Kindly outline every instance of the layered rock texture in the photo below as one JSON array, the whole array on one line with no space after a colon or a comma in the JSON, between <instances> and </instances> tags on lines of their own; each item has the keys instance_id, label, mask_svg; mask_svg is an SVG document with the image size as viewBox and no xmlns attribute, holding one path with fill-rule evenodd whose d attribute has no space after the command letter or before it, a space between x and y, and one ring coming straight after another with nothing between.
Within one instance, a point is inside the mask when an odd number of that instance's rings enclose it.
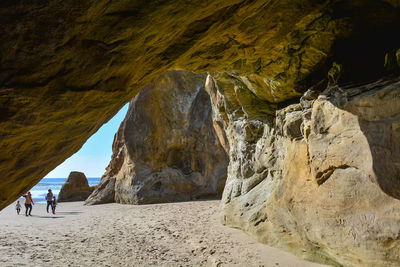
<instances>
[{"instance_id":1,"label":"layered rock texture","mask_svg":"<svg viewBox=\"0 0 400 267\"><path fill-rule=\"evenodd\" d=\"M227 136L227 141L219 141L229 153L228 175L221 208L223 223L242 229L261 241L290 250L308 259L352 266L399 265L399 119L399 48L400 2L396 0L300 0L242 1L238 0L188 1L165 0L161 1L80 1L74 0L22 1L2 0L0 6L0 205L2 209L35 184L47 173L79 149L90 136L143 88L168 70L186 70L201 73L209 72L206 87L211 97L215 130L219 137ZM97 194L98 199L113 199L121 202L140 203L142 191L150 199L157 199L157 179L152 173L162 173L167 181L170 173L187 175L188 165L177 163L175 155L162 140L148 134L149 139L169 153L147 154L133 148L151 148L136 133L146 133L153 125L149 123L131 128L122 127L123 136L116 138L115 147L127 147L121 156L116 148L115 165L130 159L132 170L140 179L122 179L121 169L112 167L108 169L110 179L103 179L101 187L108 188ZM129 184L151 176L150 183L133 187ZM190 171L201 173L194 162L190 161ZM194 191L191 183L175 189ZM154 117L137 121L158 122ZM165 132L165 136L177 142L170 132ZM161 103L154 103L154 110L163 107ZM149 159L147 155L157 155L161 158ZM136 201L126 197L137 195ZM151 104L142 104L147 110Z\"/></svg>"},{"instance_id":2,"label":"layered rock texture","mask_svg":"<svg viewBox=\"0 0 400 267\"><path fill-rule=\"evenodd\" d=\"M22 1L3 0L0 4L0 138L0 210L38 182L50 171L79 149L86 140L142 88L167 69L183 69L201 72L212 71L215 77L225 84L225 95L229 98L236 93L239 97L228 108L236 109L240 105L255 117L273 113L275 109L288 104L284 101L298 97L311 86L325 78L334 61L342 68L341 75L333 75L333 80L353 81L380 76L384 72L383 59L386 53L400 46L398 38L399 12L399 0L319 1L315 0L251 1L232 0L194 1L134 1L130 0L112 1L101 0L81 2L76 0Z\"/></svg>"},{"instance_id":3,"label":"layered rock texture","mask_svg":"<svg viewBox=\"0 0 400 267\"><path fill-rule=\"evenodd\" d=\"M210 99L204 88L206 76L180 71L169 71L159 77L143 89L132 101L126 116L114 138L112 159L98 187L85 203L94 204L113 202L137 204L186 200L203 197L220 196L224 187L228 162L227 153L222 145L227 142L221 128L218 133L214 129Z\"/></svg>"},{"instance_id":4,"label":"layered rock texture","mask_svg":"<svg viewBox=\"0 0 400 267\"><path fill-rule=\"evenodd\" d=\"M306 93L298 103L277 111L275 117L263 121L250 119L220 112L215 108L215 119L224 122L230 149L230 161L227 181L221 205L221 221L229 226L243 229L259 241L290 250L307 259L336 265L355 266L398 266L400 262L400 203L399 199L400 165L400 79L396 78L357 86L334 86L327 89L318 96L314 88ZM209 75L207 86L216 107L224 101L214 80Z\"/></svg>"},{"instance_id":5,"label":"layered rock texture","mask_svg":"<svg viewBox=\"0 0 400 267\"><path fill-rule=\"evenodd\" d=\"M75 171L70 173L67 179L63 185L59 193L57 201L59 202L82 201L86 200L91 193L92 193L95 188L89 186L88 181L84 173Z\"/></svg>"}]
</instances>

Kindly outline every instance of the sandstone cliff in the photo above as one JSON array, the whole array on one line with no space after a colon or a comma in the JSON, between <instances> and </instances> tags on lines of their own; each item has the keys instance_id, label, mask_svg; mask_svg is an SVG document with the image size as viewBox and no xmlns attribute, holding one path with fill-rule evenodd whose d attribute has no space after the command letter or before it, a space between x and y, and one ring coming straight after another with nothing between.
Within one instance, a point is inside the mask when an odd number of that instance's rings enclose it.
<instances>
[{"instance_id":1,"label":"sandstone cliff","mask_svg":"<svg viewBox=\"0 0 400 267\"><path fill-rule=\"evenodd\" d=\"M210 98L204 88L206 76L180 71L170 71L160 76L147 86L132 100L129 110L114 139L112 159L98 187L85 203L94 204L113 202L140 204L147 203L189 200L194 198L216 196L221 195L225 184L228 161L227 153L220 142L225 140L223 135L218 136L213 126Z\"/></svg>"},{"instance_id":2,"label":"sandstone cliff","mask_svg":"<svg viewBox=\"0 0 400 267\"><path fill-rule=\"evenodd\" d=\"M80 148L83 143L126 102L163 72L176 69L210 73L206 87L211 96L215 131L222 137L224 130L228 140L222 144L229 153L228 177L221 206L222 223L243 229L260 241L289 250L308 259L352 266L399 266L399 80L399 48L400 2L396 0L319 1L315 0L250 1L230 0L198 1L78 1L74 0L18 1L0 1L0 120L0 210L40 180L44 175ZM140 179L123 179L119 168L109 167L110 179L103 179L97 195L101 199L134 203L140 200L127 198L147 192L150 200L157 195L143 183L133 188L129 184L149 176L149 166L156 166L158 162L168 162L167 167L184 171L186 167L175 167L175 156L152 161L133 148L135 144L143 148L147 145L134 135L125 140L129 147L116 141L115 164L128 160ZM122 126L121 132L133 133L132 129ZM155 139L157 147L167 141Z\"/></svg>"},{"instance_id":3,"label":"sandstone cliff","mask_svg":"<svg viewBox=\"0 0 400 267\"><path fill-rule=\"evenodd\" d=\"M224 101L217 83L210 75L206 84L213 101L214 119L224 122L230 149L230 160L226 185L221 205L221 222L229 226L243 229L259 241L286 249L310 260L345 266L398 266L400 262L400 203L399 199L400 161L400 82L398 78L379 81L363 85L331 86L319 95L314 88L306 93L299 102L277 111L276 116L260 120L251 120L246 116L238 117L233 114L221 112Z\"/></svg>"},{"instance_id":4,"label":"sandstone cliff","mask_svg":"<svg viewBox=\"0 0 400 267\"><path fill-rule=\"evenodd\" d=\"M69 175L67 179L64 184L63 184L57 199L58 202L83 201L93 192L94 188L89 186L88 181L84 173L80 172L72 171Z\"/></svg>"}]
</instances>

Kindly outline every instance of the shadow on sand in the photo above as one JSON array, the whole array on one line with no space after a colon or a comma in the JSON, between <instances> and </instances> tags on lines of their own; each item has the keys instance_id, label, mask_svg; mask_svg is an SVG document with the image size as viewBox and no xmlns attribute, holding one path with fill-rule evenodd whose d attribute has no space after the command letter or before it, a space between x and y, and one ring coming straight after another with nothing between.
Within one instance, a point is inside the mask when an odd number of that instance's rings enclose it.
<instances>
[{"instance_id":1,"label":"shadow on sand","mask_svg":"<svg viewBox=\"0 0 400 267\"><path fill-rule=\"evenodd\" d=\"M57 215L48 214L48 216L36 215L32 215L32 217L38 218L55 219L64 218L66 217L62 215L77 215L83 212L74 211L70 211L72 212L58 212L56 213Z\"/></svg>"},{"instance_id":2,"label":"shadow on sand","mask_svg":"<svg viewBox=\"0 0 400 267\"><path fill-rule=\"evenodd\" d=\"M64 218L64 216L44 216L32 215L32 217L40 218L53 219Z\"/></svg>"},{"instance_id":3,"label":"shadow on sand","mask_svg":"<svg viewBox=\"0 0 400 267\"><path fill-rule=\"evenodd\" d=\"M61 215L59 214L64 215L77 215L83 212L73 211L71 212L56 212L56 214Z\"/></svg>"}]
</instances>

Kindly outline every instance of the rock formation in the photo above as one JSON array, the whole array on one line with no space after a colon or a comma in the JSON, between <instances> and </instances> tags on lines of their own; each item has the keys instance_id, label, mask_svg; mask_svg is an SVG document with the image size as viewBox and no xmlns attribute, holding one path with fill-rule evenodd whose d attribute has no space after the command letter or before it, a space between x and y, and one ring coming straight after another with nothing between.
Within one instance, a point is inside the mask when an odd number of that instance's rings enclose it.
<instances>
[{"instance_id":1,"label":"rock formation","mask_svg":"<svg viewBox=\"0 0 400 267\"><path fill-rule=\"evenodd\" d=\"M297 0L247 1L235 0L191 1L104 1L51 0L47 1L0 1L0 171L0 210L35 184L47 173L79 149L86 139L156 77L168 70L188 70L200 73L210 72L206 86L211 97L215 130L222 137L224 128L229 149L228 175L221 208L223 223L242 229L263 242L290 250L305 258L334 264L377 266L399 266L399 132L398 128L399 104L398 60L400 13L400 2L396 0ZM101 184L105 198L126 202L121 181L119 172ZM138 151L125 149L137 171L148 171L139 160L152 161L132 156ZM131 144L140 144L136 138L123 140Z\"/></svg>"},{"instance_id":2,"label":"rock formation","mask_svg":"<svg viewBox=\"0 0 400 267\"><path fill-rule=\"evenodd\" d=\"M259 241L291 251L309 260L347 266L398 266L400 262L400 193L400 78L383 80L363 85L334 86L327 89L318 97L310 91L297 103L277 111L276 116L265 120L250 120L247 116L237 117L233 114L221 112L220 105L224 105L218 85L209 75L207 82L207 89L212 97L215 119L224 122L230 149L230 160L226 185L221 205L221 222L229 226L243 229Z\"/></svg>"},{"instance_id":3,"label":"rock formation","mask_svg":"<svg viewBox=\"0 0 400 267\"><path fill-rule=\"evenodd\" d=\"M81 1L74 0L20 1L5 0L0 2L0 138L0 210L36 184L41 178L78 150L87 139L141 89L162 73L170 69L184 69L203 73L210 70L224 86L227 99L237 93L240 97L228 108L236 109L241 106L256 117L274 113L275 109L287 105L287 101L300 96L308 88L326 77L333 63L342 66L343 72L340 76L343 81L352 81L378 77L384 73L383 56L388 52L398 48L399 2L395 0L320 1L312 0L252 1L230 0L196 1Z\"/></svg>"},{"instance_id":4,"label":"rock formation","mask_svg":"<svg viewBox=\"0 0 400 267\"><path fill-rule=\"evenodd\" d=\"M88 196L92 193L95 187L90 187L87 179L84 173L80 172L72 171L69 175L67 179L64 184L63 184L57 199L58 202L82 201L86 200Z\"/></svg>"},{"instance_id":5,"label":"rock formation","mask_svg":"<svg viewBox=\"0 0 400 267\"><path fill-rule=\"evenodd\" d=\"M85 203L94 204L113 202L138 204L160 202L166 202L221 195L226 179L226 170L228 163L227 153L221 144L219 137L224 142L225 136L217 134L213 126L210 98L204 88L206 75L202 75L179 71L171 71L163 74L142 90L132 101L128 112L126 116L114 138L112 159L98 187Z\"/></svg>"}]
</instances>

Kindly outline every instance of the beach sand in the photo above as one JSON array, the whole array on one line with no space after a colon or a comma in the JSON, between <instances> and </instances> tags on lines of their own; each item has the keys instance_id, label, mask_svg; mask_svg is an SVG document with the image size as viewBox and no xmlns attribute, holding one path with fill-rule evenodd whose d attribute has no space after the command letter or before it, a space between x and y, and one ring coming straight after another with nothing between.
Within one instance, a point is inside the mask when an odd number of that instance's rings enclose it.
<instances>
[{"instance_id":1,"label":"beach sand","mask_svg":"<svg viewBox=\"0 0 400 267\"><path fill-rule=\"evenodd\" d=\"M218 200L212 200L135 206L131 205L109 204L93 206L84 206L82 202L60 203L57 207L56 215L46 213L44 204L33 205L33 217L25 217L23 208L20 215L17 215L13 204L0 212L0 266L145 266L310 266L323 266L302 260L291 254L256 242L241 231L221 225L218 220Z\"/></svg>"}]
</instances>

